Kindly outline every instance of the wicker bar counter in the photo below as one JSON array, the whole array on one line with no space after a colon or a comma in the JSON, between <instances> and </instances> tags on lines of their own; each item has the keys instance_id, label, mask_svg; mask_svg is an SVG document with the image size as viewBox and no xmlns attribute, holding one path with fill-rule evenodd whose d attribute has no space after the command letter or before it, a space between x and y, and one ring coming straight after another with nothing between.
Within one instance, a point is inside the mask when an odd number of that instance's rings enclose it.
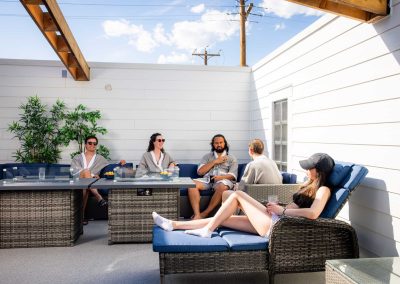
<instances>
[{"instance_id":1,"label":"wicker bar counter","mask_svg":"<svg viewBox=\"0 0 400 284\"><path fill-rule=\"evenodd\" d=\"M84 179L70 183L69 180L52 180L43 180L45 181L31 180L12 181L4 180L0 180L0 248L35 247L64 246L72 246L82 232L82 189L87 188L96 179Z\"/></svg>"},{"instance_id":2,"label":"wicker bar counter","mask_svg":"<svg viewBox=\"0 0 400 284\"><path fill-rule=\"evenodd\" d=\"M152 234L153 222L151 214L154 210L166 218L175 219L179 219L179 189L182 188L195 186L194 182L189 178L180 178L176 181L152 180L131 179L126 181L116 182L112 180L101 179L95 183L94 187L101 189L109 189L109 195L108 199L109 203L108 212L108 234L109 244L135 242L139 243L152 241Z\"/></svg>"}]
</instances>

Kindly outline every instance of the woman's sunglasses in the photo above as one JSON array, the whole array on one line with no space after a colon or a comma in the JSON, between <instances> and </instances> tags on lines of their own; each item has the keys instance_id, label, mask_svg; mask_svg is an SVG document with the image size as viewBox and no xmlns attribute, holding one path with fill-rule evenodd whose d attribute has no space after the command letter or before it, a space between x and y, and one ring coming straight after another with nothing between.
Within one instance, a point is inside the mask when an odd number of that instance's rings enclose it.
<instances>
[{"instance_id":1,"label":"woman's sunglasses","mask_svg":"<svg viewBox=\"0 0 400 284\"><path fill-rule=\"evenodd\" d=\"M165 142L165 139L156 139L157 142Z\"/></svg>"},{"instance_id":2,"label":"woman's sunglasses","mask_svg":"<svg viewBox=\"0 0 400 284\"><path fill-rule=\"evenodd\" d=\"M87 142L88 145L92 145L97 146L98 143L96 142Z\"/></svg>"}]
</instances>

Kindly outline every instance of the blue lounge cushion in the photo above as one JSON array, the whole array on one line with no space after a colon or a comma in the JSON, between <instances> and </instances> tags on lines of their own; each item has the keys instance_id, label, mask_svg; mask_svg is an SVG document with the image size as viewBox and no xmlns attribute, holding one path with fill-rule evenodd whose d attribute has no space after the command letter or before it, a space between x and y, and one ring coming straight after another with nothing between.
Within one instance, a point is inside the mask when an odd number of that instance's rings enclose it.
<instances>
[{"instance_id":1,"label":"blue lounge cushion","mask_svg":"<svg viewBox=\"0 0 400 284\"><path fill-rule=\"evenodd\" d=\"M348 197L350 193L348 189L344 188L341 188L336 191L332 193L332 195L329 200L323 211L320 215L321 218L335 218L339 209Z\"/></svg>"},{"instance_id":2,"label":"blue lounge cushion","mask_svg":"<svg viewBox=\"0 0 400 284\"><path fill-rule=\"evenodd\" d=\"M153 251L158 252L170 253L179 252L213 252L228 251L229 247L228 243L224 239L219 236L217 232L213 232L213 233L211 238L203 238L196 236L187 234L180 230L169 232L166 231L157 226L153 226Z\"/></svg>"},{"instance_id":3,"label":"blue lounge cushion","mask_svg":"<svg viewBox=\"0 0 400 284\"><path fill-rule=\"evenodd\" d=\"M358 165L354 165L352 168L351 174L344 180L344 185L342 186L350 190L350 192L354 190L354 189L364 178L367 174L368 173L368 169L362 166Z\"/></svg>"},{"instance_id":4,"label":"blue lounge cushion","mask_svg":"<svg viewBox=\"0 0 400 284\"><path fill-rule=\"evenodd\" d=\"M348 176L350 172L352 167L354 164L340 162L336 162L336 163L328 179L328 183L334 188L342 187L344 183L344 179Z\"/></svg>"},{"instance_id":5,"label":"blue lounge cushion","mask_svg":"<svg viewBox=\"0 0 400 284\"><path fill-rule=\"evenodd\" d=\"M263 250L266 250L268 247L268 239L264 237L257 235L240 231L233 230L228 228L219 228L219 235L230 245L230 250L235 251Z\"/></svg>"}]
</instances>

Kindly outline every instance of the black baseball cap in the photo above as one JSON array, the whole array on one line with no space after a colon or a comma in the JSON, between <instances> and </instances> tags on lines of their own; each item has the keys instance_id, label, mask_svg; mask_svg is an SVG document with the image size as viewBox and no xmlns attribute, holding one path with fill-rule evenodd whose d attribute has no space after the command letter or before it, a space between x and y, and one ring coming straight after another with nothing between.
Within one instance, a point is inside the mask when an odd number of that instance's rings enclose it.
<instances>
[{"instance_id":1,"label":"black baseball cap","mask_svg":"<svg viewBox=\"0 0 400 284\"><path fill-rule=\"evenodd\" d=\"M334 160L328 154L324 153L316 153L311 156L308 159L299 161L300 165L302 168L307 170L315 168L319 171L325 172L328 174L331 172L335 164Z\"/></svg>"}]
</instances>

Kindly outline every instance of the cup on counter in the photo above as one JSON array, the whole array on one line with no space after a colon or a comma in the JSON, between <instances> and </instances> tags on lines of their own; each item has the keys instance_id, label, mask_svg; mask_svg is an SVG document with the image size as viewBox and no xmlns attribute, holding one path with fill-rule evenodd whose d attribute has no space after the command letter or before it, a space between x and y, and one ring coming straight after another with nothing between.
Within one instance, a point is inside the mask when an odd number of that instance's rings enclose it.
<instances>
[{"instance_id":1,"label":"cup on counter","mask_svg":"<svg viewBox=\"0 0 400 284\"><path fill-rule=\"evenodd\" d=\"M38 171L38 174L39 180L45 180L45 174L46 170L45 167L40 167Z\"/></svg>"}]
</instances>

